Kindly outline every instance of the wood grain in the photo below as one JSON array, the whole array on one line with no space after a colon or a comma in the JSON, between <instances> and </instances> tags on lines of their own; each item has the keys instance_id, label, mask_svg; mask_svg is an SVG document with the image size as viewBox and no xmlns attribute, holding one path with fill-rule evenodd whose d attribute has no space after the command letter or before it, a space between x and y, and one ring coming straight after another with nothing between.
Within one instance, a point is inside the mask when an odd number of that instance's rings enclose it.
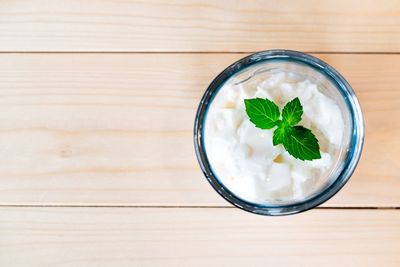
<instances>
[{"instance_id":1,"label":"wood grain","mask_svg":"<svg viewBox=\"0 0 400 267\"><path fill-rule=\"evenodd\" d=\"M83 1L64 0L58 1L37 0L21 1L3 0L0 4L0 51L165 51L254 51L275 48L283 48L307 51L374 52L400 52L400 2L396 0L385 0L378 3L374 0L330 0L326 1L310 0L292 1L288 0L278 1L273 0L243 1L182 0L176 1L153 0L149 1L134 0L126 1L103 1L99 0Z\"/></svg>"},{"instance_id":2,"label":"wood grain","mask_svg":"<svg viewBox=\"0 0 400 267\"><path fill-rule=\"evenodd\" d=\"M400 256L398 249L400 245L400 210L316 210L291 217L272 218L252 215L235 209L216 209L114 208L0 208L0 265L17 267L22 266L86 266L261 266L400 266Z\"/></svg>"},{"instance_id":3,"label":"wood grain","mask_svg":"<svg viewBox=\"0 0 400 267\"><path fill-rule=\"evenodd\" d=\"M193 148L192 133L193 122L198 103L206 87L221 70L244 55L225 54L40 54L1 54L0 62L0 205L122 205L189 206L228 205L212 189L205 180L196 161ZM347 77L359 96L365 115L367 132L364 153L355 174L343 190L325 205L329 206L400 207L400 155L400 140L394 137L400 136L400 92L397 87L400 82L400 55L334 55L317 55L333 65Z\"/></svg>"}]
</instances>

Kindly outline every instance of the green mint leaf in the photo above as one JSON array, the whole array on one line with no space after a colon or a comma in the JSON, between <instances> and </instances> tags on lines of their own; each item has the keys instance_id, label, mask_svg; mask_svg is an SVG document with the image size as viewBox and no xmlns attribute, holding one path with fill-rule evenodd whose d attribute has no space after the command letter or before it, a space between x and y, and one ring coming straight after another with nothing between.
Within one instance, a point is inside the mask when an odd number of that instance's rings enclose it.
<instances>
[{"instance_id":1,"label":"green mint leaf","mask_svg":"<svg viewBox=\"0 0 400 267\"><path fill-rule=\"evenodd\" d=\"M267 99L257 98L253 99L244 99L245 104L246 112L249 117L251 122L258 128L265 129L270 129L274 127L279 119L280 115L279 109L277 105L273 102Z\"/></svg>"},{"instance_id":2,"label":"green mint leaf","mask_svg":"<svg viewBox=\"0 0 400 267\"><path fill-rule=\"evenodd\" d=\"M282 112L282 118L285 123L291 126L295 125L301 121L301 117L303 113L303 108L298 97L296 97L285 105Z\"/></svg>"},{"instance_id":3,"label":"green mint leaf","mask_svg":"<svg viewBox=\"0 0 400 267\"><path fill-rule=\"evenodd\" d=\"M282 140L285 148L288 152L290 154L294 157L301 160L308 160L319 159L321 158L318 141L312 132L308 129L301 126L290 127L292 132Z\"/></svg>"},{"instance_id":4,"label":"green mint leaf","mask_svg":"<svg viewBox=\"0 0 400 267\"><path fill-rule=\"evenodd\" d=\"M283 121L279 121L278 124L278 128L274 131L273 136L273 145L275 146L279 144L283 144L284 139L286 139L291 132L292 129L293 128L283 123L281 122Z\"/></svg>"}]
</instances>

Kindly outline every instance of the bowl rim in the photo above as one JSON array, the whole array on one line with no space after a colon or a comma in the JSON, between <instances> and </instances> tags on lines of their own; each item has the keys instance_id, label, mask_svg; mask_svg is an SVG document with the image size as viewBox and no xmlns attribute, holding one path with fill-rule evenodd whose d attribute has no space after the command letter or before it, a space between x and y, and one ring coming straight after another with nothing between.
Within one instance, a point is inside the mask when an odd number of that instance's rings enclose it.
<instances>
[{"instance_id":1,"label":"bowl rim","mask_svg":"<svg viewBox=\"0 0 400 267\"><path fill-rule=\"evenodd\" d=\"M271 215L273 216L295 214L311 209L325 202L332 197L347 183L354 171L359 161L363 147L364 139L364 121L360 104L352 88L342 75L327 63L309 54L297 51L276 49L257 52L249 55L235 62L223 70L211 83L206 90L199 104L196 115L194 125L194 136L193 134L195 153L201 169L206 178L216 192L233 205L243 210L260 215ZM205 150L203 134L204 128L203 126L208 108L214 97L225 82L235 74L251 66L259 63L263 63L272 60L279 60L305 64L322 74L331 81L340 92L349 109L351 116L351 125L352 127L351 138L342 169L335 180L328 186L310 198L303 201L285 205L275 205L271 206L249 202L236 196L218 180L217 176L213 172Z\"/></svg>"}]
</instances>

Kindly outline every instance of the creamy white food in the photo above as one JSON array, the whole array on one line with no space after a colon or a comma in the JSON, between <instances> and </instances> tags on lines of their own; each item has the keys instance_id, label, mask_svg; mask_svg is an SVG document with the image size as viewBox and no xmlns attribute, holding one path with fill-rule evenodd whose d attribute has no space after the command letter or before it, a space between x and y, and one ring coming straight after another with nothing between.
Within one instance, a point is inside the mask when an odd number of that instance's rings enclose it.
<instances>
[{"instance_id":1,"label":"creamy white food","mask_svg":"<svg viewBox=\"0 0 400 267\"><path fill-rule=\"evenodd\" d=\"M330 97L324 93L318 81L312 81L305 75L300 75L287 71L277 71L259 75L246 81L238 83L243 77L232 78L222 86L210 105L205 122L204 141L208 159L217 178L235 195L249 202L265 204L280 202L291 202L305 199L319 190L327 183L332 173L337 166L344 134L344 121L342 112L338 104ZM296 97L300 99L304 112L300 124L312 130L319 141L322 159L310 161L301 161L288 154L282 145L274 146L272 142L273 129L269 130L258 129L249 120L245 112L244 99L257 97L267 98L277 103L281 110L286 103Z\"/></svg>"}]
</instances>

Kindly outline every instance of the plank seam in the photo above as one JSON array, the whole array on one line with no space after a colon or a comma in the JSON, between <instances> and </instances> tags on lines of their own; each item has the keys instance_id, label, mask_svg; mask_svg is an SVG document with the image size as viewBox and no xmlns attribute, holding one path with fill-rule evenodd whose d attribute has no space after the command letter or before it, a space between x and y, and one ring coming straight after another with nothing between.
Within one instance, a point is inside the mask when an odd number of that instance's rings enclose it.
<instances>
[{"instance_id":1,"label":"plank seam","mask_svg":"<svg viewBox=\"0 0 400 267\"><path fill-rule=\"evenodd\" d=\"M249 54L261 51L262 50L256 51L0 51L0 54ZM368 51L362 52L354 52L332 51L301 51L310 54L328 54L359 55L400 55L400 51L398 52L366 52Z\"/></svg>"},{"instance_id":2,"label":"plank seam","mask_svg":"<svg viewBox=\"0 0 400 267\"><path fill-rule=\"evenodd\" d=\"M26 204L0 204L0 208L61 208L163 208L176 209L174 208L181 209L234 209L237 207L231 206L221 206L199 205L180 206L178 205L61 205L63 204L58 205L44 204L46 205ZM400 210L400 207L394 206L369 207L359 206L351 206L341 207L318 207L314 209L325 210L339 209L348 210L357 210L355 209L362 210Z\"/></svg>"}]
</instances>

